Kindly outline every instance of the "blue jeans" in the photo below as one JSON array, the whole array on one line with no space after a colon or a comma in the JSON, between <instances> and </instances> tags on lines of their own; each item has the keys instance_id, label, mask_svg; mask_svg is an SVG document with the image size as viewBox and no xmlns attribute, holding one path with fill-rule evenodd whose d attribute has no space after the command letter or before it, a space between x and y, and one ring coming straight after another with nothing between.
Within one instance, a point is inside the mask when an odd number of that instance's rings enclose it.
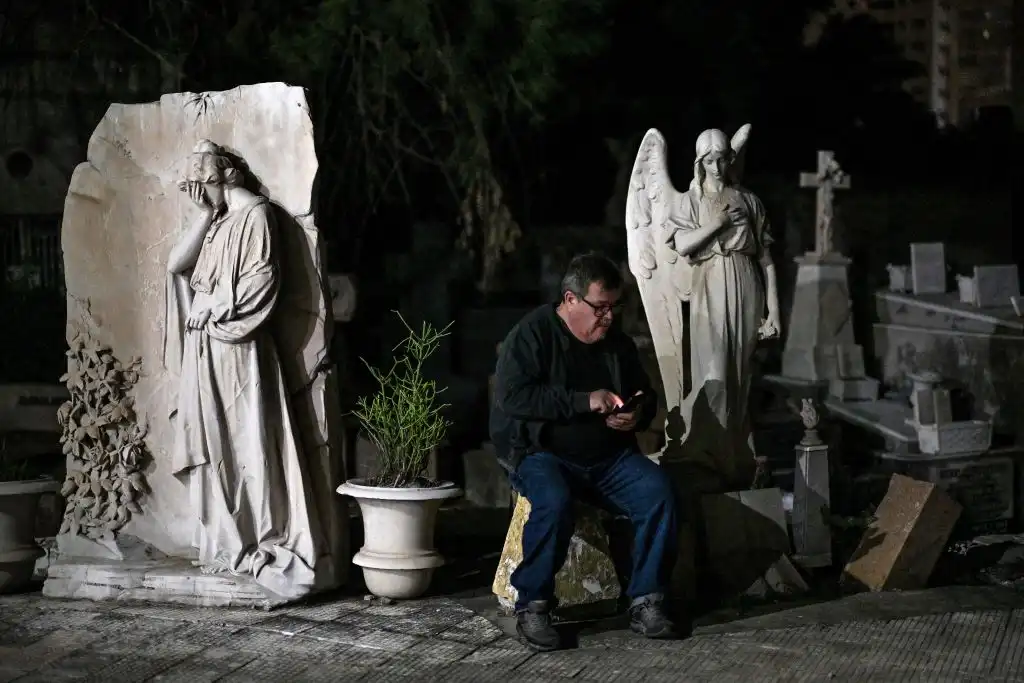
<instances>
[{"instance_id":1,"label":"blue jeans","mask_svg":"<svg viewBox=\"0 0 1024 683\"><path fill-rule=\"evenodd\" d=\"M546 452L529 454L510 477L512 487L531 503L531 511L522 534L523 559L511 577L511 583L517 592L516 610L523 609L530 601L554 599L554 577L564 563L574 529L573 500L595 501L628 516L633 525L632 570L626 594L632 599L666 592L677 549L677 518L676 503L671 483L662 469L639 452L629 449L614 459L589 466L578 465Z\"/></svg>"}]
</instances>

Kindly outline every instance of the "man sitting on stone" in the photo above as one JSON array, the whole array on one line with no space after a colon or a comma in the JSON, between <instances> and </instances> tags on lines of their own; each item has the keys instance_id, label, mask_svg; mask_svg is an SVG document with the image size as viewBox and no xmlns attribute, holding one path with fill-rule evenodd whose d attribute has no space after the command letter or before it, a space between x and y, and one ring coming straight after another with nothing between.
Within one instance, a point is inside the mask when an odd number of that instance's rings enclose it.
<instances>
[{"instance_id":1,"label":"man sitting on stone","mask_svg":"<svg viewBox=\"0 0 1024 683\"><path fill-rule=\"evenodd\" d=\"M662 605L676 551L677 535L676 505L671 484L661 468L639 452L635 432L647 428L656 411L657 401L633 340L612 323L622 295L623 281L616 264L604 256L591 253L574 257L561 283L561 301L542 306L526 315L502 342L496 372L494 406L490 419L490 433L502 466L509 472L513 488L532 504L522 537L522 560L510 579L516 591L517 632L527 645L542 652L560 648L560 640L549 615L555 605L554 578L565 560L574 528L573 502L582 499L627 515L635 528L632 568L627 594L631 598L630 619L631 629L650 638L670 638L676 632Z\"/></svg>"}]
</instances>

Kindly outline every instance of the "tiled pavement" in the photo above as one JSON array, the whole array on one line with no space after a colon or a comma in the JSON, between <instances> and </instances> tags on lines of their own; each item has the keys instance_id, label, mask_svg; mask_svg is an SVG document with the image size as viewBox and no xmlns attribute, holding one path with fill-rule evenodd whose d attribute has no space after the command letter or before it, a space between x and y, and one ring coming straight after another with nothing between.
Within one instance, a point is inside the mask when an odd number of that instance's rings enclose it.
<instances>
[{"instance_id":1,"label":"tiled pavement","mask_svg":"<svg viewBox=\"0 0 1024 683\"><path fill-rule=\"evenodd\" d=\"M447 683L501 681L738 681L1024 681L1024 609L997 609L913 617L886 621L859 621L700 635L680 642L652 642L619 632L580 634L578 649L543 655L533 655L484 617L444 597L385 606L351 598L271 612L48 600L32 594L0 597L0 683L10 681L211 682L280 681L291 683L326 681L443 681Z\"/></svg>"}]
</instances>

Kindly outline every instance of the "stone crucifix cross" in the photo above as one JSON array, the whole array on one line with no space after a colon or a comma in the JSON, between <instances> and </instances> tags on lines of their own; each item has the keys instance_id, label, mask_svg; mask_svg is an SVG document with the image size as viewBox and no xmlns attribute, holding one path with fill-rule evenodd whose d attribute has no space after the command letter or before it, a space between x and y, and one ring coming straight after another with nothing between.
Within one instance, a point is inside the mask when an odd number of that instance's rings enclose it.
<instances>
[{"instance_id":1,"label":"stone crucifix cross","mask_svg":"<svg viewBox=\"0 0 1024 683\"><path fill-rule=\"evenodd\" d=\"M805 172L800 174L800 188L817 188L816 207L816 233L814 254L821 256L835 252L832 241L833 229L833 190L838 189L849 189L851 185L849 176L844 173L835 159L833 151L818 151L818 164L816 173Z\"/></svg>"}]
</instances>

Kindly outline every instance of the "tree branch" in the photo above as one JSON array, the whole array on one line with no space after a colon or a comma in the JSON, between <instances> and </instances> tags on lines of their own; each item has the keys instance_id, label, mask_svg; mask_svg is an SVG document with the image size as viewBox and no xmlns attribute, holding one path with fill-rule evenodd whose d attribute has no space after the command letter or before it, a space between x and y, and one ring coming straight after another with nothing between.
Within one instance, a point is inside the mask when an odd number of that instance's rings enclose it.
<instances>
[{"instance_id":1,"label":"tree branch","mask_svg":"<svg viewBox=\"0 0 1024 683\"><path fill-rule=\"evenodd\" d=\"M186 79L186 74L181 70L179 66L170 61L167 57L141 40L121 26L120 24L99 14L89 3L91 9L102 22L121 34L131 42L149 54L160 62L170 70L176 76L181 80Z\"/></svg>"}]
</instances>

